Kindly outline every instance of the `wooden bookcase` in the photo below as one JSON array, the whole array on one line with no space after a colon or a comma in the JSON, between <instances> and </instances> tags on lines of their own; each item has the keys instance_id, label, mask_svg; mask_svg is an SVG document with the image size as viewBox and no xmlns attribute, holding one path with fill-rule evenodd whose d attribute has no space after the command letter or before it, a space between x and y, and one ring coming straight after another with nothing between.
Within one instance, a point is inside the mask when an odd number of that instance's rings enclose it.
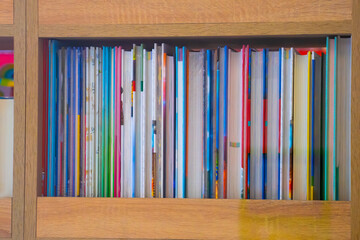
<instances>
[{"instance_id":1,"label":"wooden bookcase","mask_svg":"<svg viewBox=\"0 0 360 240\"><path fill-rule=\"evenodd\" d=\"M26 151L24 239L87 239L150 238L185 239L208 238L220 239L229 238L260 239L310 239L339 239L360 239L360 152L357 147L360 143L359 85L360 43L360 9L359 0L277 0L269 1L255 0L251 1L241 0L199 0L195 1L181 0L109 0L105 1L75 0L26 0ZM161 39L190 41L194 39L210 42L214 39L228 39L243 41L250 39L259 39L261 43L274 38L287 38L316 39L331 35L349 35L353 36L352 95L352 202L300 201L183 199L127 199L93 198L54 198L40 197L41 144L42 78L42 42L47 38L78 40L132 41L136 39Z\"/></svg>"},{"instance_id":2,"label":"wooden bookcase","mask_svg":"<svg viewBox=\"0 0 360 240\"><path fill-rule=\"evenodd\" d=\"M9 50L14 49L14 109L14 141L13 194L13 198L0 198L0 239L23 239L24 197L25 152L25 67L25 2L22 0L2 0L0 4L0 49Z\"/></svg>"}]
</instances>

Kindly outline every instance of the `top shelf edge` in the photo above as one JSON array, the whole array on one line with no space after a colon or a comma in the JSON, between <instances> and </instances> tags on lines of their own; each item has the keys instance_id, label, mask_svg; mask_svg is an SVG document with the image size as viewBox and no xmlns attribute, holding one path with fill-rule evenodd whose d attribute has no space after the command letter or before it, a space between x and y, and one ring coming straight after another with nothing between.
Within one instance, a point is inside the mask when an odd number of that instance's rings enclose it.
<instances>
[{"instance_id":1,"label":"top shelf edge","mask_svg":"<svg viewBox=\"0 0 360 240\"><path fill-rule=\"evenodd\" d=\"M277 23L273 22L245 23L215 23L193 24L186 23L182 24L178 23L174 24L130 24L84 25L39 25L39 38L62 38L66 39L77 38L167 38L198 37L252 37L303 36L350 35L352 30L352 20L345 20L343 21L313 22L281 22Z\"/></svg>"}]
</instances>

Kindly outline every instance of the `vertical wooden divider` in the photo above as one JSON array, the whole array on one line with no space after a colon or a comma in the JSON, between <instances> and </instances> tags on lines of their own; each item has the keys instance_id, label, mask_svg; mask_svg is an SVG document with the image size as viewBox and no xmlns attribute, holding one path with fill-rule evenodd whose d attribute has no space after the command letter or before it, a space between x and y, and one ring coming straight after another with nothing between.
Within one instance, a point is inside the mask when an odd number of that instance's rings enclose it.
<instances>
[{"instance_id":1,"label":"vertical wooden divider","mask_svg":"<svg viewBox=\"0 0 360 240\"><path fill-rule=\"evenodd\" d=\"M14 0L13 4L14 10L14 85L14 139L13 184L12 216L12 239L20 240L24 238L23 234L24 224L24 185L25 163L25 132L26 124L25 111L26 107L25 98L26 91L25 70L26 69L25 58L25 38L26 34L25 29L25 0Z\"/></svg>"},{"instance_id":2,"label":"vertical wooden divider","mask_svg":"<svg viewBox=\"0 0 360 240\"><path fill-rule=\"evenodd\" d=\"M25 207L24 230L24 239L29 240L36 239L36 208L37 204L36 200L37 194L37 168L39 152L38 151L38 133L39 93L38 68L38 21L38 0L26 0L26 76L27 80L26 89L26 162L25 166L26 168L25 177L26 181L25 194Z\"/></svg>"},{"instance_id":3,"label":"vertical wooden divider","mask_svg":"<svg viewBox=\"0 0 360 240\"><path fill-rule=\"evenodd\" d=\"M353 21L352 26L352 62L351 105L351 233L351 238L355 240L360 239L360 147L359 149L360 143L360 0L353 0L352 12L352 17Z\"/></svg>"}]
</instances>

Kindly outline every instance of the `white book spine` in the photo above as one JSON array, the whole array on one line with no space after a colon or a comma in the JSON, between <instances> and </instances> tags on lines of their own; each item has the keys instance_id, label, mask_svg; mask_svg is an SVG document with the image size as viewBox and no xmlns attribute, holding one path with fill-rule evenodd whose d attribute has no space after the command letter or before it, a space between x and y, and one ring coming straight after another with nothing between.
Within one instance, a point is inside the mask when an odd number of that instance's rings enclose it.
<instances>
[{"instance_id":1,"label":"white book spine","mask_svg":"<svg viewBox=\"0 0 360 240\"><path fill-rule=\"evenodd\" d=\"M243 191L243 169L241 163L242 157L243 155L241 145L242 147L242 123L243 119L242 115L243 111L242 112L243 103L242 105L243 95L243 51L235 52L231 51L229 54L229 81L228 88L229 98L228 102L229 106L228 116L229 125L228 123L229 129L228 163L227 170L228 174L227 189L228 187L227 198L231 198L240 199Z\"/></svg>"},{"instance_id":2,"label":"white book spine","mask_svg":"<svg viewBox=\"0 0 360 240\"><path fill-rule=\"evenodd\" d=\"M268 118L267 127L267 180L266 199L279 199L280 188L279 173L280 164L279 163L279 96L279 51L269 51L268 54L268 97L267 104L268 102L267 120Z\"/></svg>"},{"instance_id":3,"label":"white book spine","mask_svg":"<svg viewBox=\"0 0 360 240\"><path fill-rule=\"evenodd\" d=\"M251 126L250 149L250 198L255 199L263 199L263 131L263 90L264 86L263 71L263 52L252 52L251 67Z\"/></svg>"},{"instance_id":4,"label":"white book spine","mask_svg":"<svg viewBox=\"0 0 360 240\"><path fill-rule=\"evenodd\" d=\"M183 67L184 62L183 58L186 57L182 55L182 60L178 62L178 72L177 70L178 78L178 85L177 87L178 91L177 106L178 130L178 146L177 151L178 161L178 165L177 169L179 174L177 174L178 178L177 183L178 181L177 196L179 198L184 198L184 181L183 177L185 173L184 165L185 163L185 150L184 127L185 121L184 117L185 113L184 102L184 90L185 92L184 85L184 65ZM180 49L180 53L184 50Z\"/></svg>"},{"instance_id":5,"label":"white book spine","mask_svg":"<svg viewBox=\"0 0 360 240\"><path fill-rule=\"evenodd\" d=\"M188 156L188 165L187 197L192 198L202 198L202 180L203 158L203 145L204 117L203 119L204 109L203 95L204 77L203 67L204 61L204 52L190 52L189 55L189 124L188 139L189 143Z\"/></svg>"}]
</instances>

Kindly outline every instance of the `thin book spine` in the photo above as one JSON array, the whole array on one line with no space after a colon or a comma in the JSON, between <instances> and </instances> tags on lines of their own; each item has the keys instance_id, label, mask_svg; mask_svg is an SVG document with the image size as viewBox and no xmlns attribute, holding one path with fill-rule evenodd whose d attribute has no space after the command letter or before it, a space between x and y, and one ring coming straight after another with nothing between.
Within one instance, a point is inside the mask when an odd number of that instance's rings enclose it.
<instances>
[{"instance_id":1,"label":"thin book spine","mask_svg":"<svg viewBox=\"0 0 360 240\"><path fill-rule=\"evenodd\" d=\"M47 176L48 172L47 170L48 148L48 90L49 92L48 85L48 65L49 61L48 56L49 58L48 49L49 49L48 45L49 41L44 41L43 48L44 53L43 56L43 113L42 111L43 117L42 142L42 172L41 176L42 186L42 196L47 196Z\"/></svg>"},{"instance_id":2,"label":"thin book spine","mask_svg":"<svg viewBox=\"0 0 360 240\"><path fill-rule=\"evenodd\" d=\"M266 195L266 189L267 181L266 183L267 175L267 140L266 142L267 136L267 101L268 95L267 91L268 81L268 54L269 50L264 48L263 53L263 73L264 71L263 80L263 153L262 157L263 165L262 186L262 198L265 199Z\"/></svg>"}]
</instances>

